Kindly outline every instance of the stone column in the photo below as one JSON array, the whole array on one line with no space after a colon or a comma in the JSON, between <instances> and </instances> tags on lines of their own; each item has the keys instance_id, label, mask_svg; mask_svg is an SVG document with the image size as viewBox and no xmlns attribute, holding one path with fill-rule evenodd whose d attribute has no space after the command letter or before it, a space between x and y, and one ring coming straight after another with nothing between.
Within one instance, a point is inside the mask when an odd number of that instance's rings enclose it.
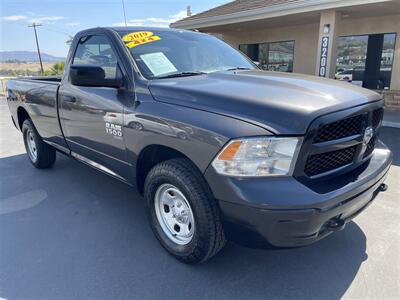
<instances>
[{"instance_id":1,"label":"stone column","mask_svg":"<svg viewBox=\"0 0 400 300\"><path fill-rule=\"evenodd\" d=\"M334 78L336 65L337 40L336 31L339 19L340 13L335 10L322 11L320 16L319 37L317 56L316 71L314 75L329 78Z\"/></svg>"}]
</instances>

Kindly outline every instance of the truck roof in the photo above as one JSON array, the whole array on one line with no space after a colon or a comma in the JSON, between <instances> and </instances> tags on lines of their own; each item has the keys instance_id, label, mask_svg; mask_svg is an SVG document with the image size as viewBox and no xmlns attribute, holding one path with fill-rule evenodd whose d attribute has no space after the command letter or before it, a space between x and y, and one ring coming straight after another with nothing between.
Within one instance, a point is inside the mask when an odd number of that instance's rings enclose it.
<instances>
[{"instance_id":1,"label":"truck roof","mask_svg":"<svg viewBox=\"0 0 400 300\"><path fill-rule=\"evenodd\" d=\"M169 32L181 32L183 31L194 32L196 31L188 30L178 29L162 27L140 26L120 26L106 27L102 27L98 26L100 27L94 27L85 29L78 32L77 32L76 36L78 36L82 34L94 32L97 30L111 30L120 33L120 32L124 32L131 31L129 32L142 31L148 31Z\"/></svg>"},{"instance_id":2,"label":"truck roof","mask_svg":"<svg viewBox=\"0 0 400 300\"><path fill-rule=\"evenodd\" d=\"M150 30L165 31L183 31L180 29L168 28L164 27L160 27L142 26L119 26L117 27L104 27L111 29L115 31L146 31ZM186 29L185 31L187 31Z\"/></svg>"},{"instance_id":3,"label":"truck roof","mask_svg":"<svg viewBox=\"0 0 400 300\"><path fill-rule=\"evenodd\" d=\"M83 32L97 30L101 29L112 30L117 32L136 31L167 31L174 32L189 31L194 32L190 30L177 29L162 27L161 27L139 26L117 26L113 27L94 27L85 29L79 32Z\"/></svg>"}]
</instances>

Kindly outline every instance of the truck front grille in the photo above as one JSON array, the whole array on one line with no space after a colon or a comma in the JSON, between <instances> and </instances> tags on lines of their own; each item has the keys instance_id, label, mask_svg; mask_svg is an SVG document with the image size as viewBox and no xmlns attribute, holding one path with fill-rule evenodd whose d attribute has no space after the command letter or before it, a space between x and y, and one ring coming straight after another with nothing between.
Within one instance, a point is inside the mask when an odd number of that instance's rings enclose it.
<instances>
[{"instance_id":1,"label":"truck front grille","mask_svg":"<svg viewBox=\"0 0 400 300\"><path fill-rule=\"evenodd\" d=\"M319 154L309 156L306 166L305 171L306 175L310 176L310 177L336 169L352 163L356 152L357 148L356 146L352 146L347 148L330 152Z\"/></svg>"},{"instance_id":2,"label":"truck front grille","mask_svg":"<svg viewBox=\"0 0 400 300\"><path fill-rule=\"evenodd\" d=\"M314 138L314 143L318 143L333 140L342 138L358 134L360 134L362 130L363 120L363 115L356 115L358 116L351 117L321 126L317 134Z\"/></svg>"},{"instance_id":3,"label":"truck front grille","mask_svg":"<svg viewBox=\"0 0 400 300\"><path fill-rule=\"evenodd\" d=\"M372 125L374 129L378 127L379 126L381 121L382 121L384 112L383 108L381 108L373 111L372 118Z\"/></svg>"},{"instance_id":4,"label":"truck front grille","mask_svg":"<svg viewBox=\"0 0 400 300\"><path fill-rule=\"evenodd\" d=\"M379 130L383 116L383 108L380 107L374 110L366 108L358 114L346 117L337 121L324 123L320 122L315 129L310 129L308 141L303 147L304 152L299 155L304 155L302 166L302 173L309 178L313 178L316 176L323 176L327 174L332 174L336 170L343 169L347 166L353 165L362 161L371 155L375 147L376 142L378 139ZM368 144L364 144L364 134L367 127L373 127L374 134ZM325 119L322 116L321 120Z\"/></svg>"}]
</instances>

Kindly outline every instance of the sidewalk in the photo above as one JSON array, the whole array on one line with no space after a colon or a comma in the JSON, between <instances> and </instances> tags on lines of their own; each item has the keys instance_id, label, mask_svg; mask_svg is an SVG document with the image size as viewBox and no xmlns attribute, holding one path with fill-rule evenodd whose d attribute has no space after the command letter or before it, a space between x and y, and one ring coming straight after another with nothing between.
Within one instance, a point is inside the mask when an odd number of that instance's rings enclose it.
<instances>
[{"instance_id":1,"label":"sidewalk","mask_svg":"<svg viewBox=\"0 0 400 300\"><path fill-rule=\"evenodd\" d=\"M400 110L394 110L386 108L385 109L383 122L383 126L390 127L400 128Z\"/></svg>"}]
</instances>

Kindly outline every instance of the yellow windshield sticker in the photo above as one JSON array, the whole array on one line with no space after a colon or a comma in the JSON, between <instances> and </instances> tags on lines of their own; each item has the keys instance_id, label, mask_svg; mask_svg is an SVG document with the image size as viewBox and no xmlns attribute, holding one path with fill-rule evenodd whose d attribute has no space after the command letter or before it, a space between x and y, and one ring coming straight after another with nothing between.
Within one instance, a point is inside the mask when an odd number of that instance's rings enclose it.
<instances>
[{"instance_id":1,"label":"yellow windshield sticker","mask_svg":"<svg viewBox=\"0 0 400 300\"><path fill-rule=\"evenodd\" d=\"M147 31L141 31L139 32L133 32L126 35L122 38L128 48L132 48L140 45L160 40L162 39L158 36L154 35L153 32Z\"/></svg>"}]
</instances>

